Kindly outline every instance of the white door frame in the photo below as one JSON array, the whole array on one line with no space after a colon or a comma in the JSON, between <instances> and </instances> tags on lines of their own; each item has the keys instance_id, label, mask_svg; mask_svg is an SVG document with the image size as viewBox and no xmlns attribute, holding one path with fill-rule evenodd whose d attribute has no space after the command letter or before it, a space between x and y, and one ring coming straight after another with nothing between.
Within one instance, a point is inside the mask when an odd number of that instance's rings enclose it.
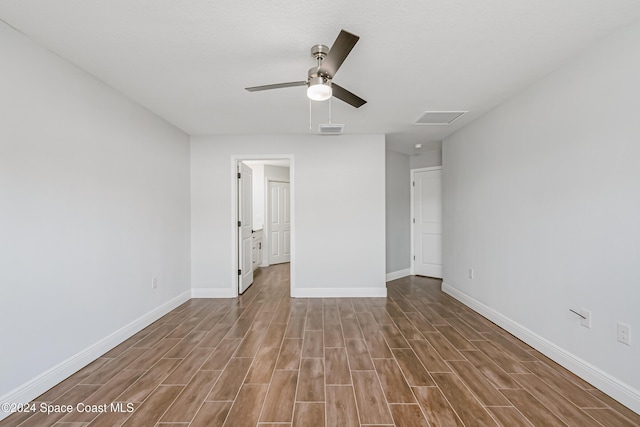
<instances>
[{"instance_id":1,"label":"white door frame","mask_svg":"<svg viewBox=\"0 0 640 427\"><path fill-rule=\"evenodd\" d=\"M231 281L231 293L234 297L238 297L238 276L237 272L239 268L238 257L239 252L237 219L238 215L238 191L237 164L242 161L251 160L276 160L283 159L289 161L290 177L290 207L291 223L290 246L291 255L290 258L290 296L295 294L295 277L295 205L294 200L295 194L294 185L295 179L294 158L293 154L269 155L271 154L257 154L255 155L231 155L230 163L231 191L231 216L230 221L231 243L231 249L233 256L233 261L230 269Z\"/></svg>"},{"instance_id":2,"label":"white door frame","mask_svg":"<svg viewBox=\"0 0 640 427\"><path fill-rule=\"evenodd\" d=\"M411 244L410 267L410 274L415 276L415 242L414 235L415 231L414 216L414 192L415 174L421 172L433 171L438 170L442 170L442 166L436 166L434 167L418 168L410 170L410 219L409 217L410 225Z\"/></svg>"}]
</instances>

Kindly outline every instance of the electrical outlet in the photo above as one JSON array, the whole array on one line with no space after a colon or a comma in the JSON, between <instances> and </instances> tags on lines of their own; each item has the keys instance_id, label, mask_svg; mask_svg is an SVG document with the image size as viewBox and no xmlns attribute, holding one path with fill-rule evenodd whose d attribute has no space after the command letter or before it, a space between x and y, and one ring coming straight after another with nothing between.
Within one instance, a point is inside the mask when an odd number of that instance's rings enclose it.
<instances>
[{"instance_id":1,"label":"electrical outlet","mask_svg":"<svg viewBox=\"0 0 640 427\"><path fill-rule=\"evenodd\" d=\"M622 343L627 345L630 346L630 326L626 324L619 322L617 324L617 340Z\"/></svg>"},{"instance_id":2,"label":"electrical outlet","mask_svg":"<svg viewBox=\"0 0 640 427\"><path fill-rule=\"evenodd\" d=\"M152 277L152 289L157 289L158 284L158 280L157 277Z\"/></svg>"},{"instance_id":3,"label":"electrical outlet","mask_svg":"<svg viewBox=\"0 0 640 427\"><path fill-rule=\"evenodd\" d=\"M473 279L474 277L474 271L471 267L468 271L468 273L469 279Z\"/></svg>"},{"instance_id":4,"label":"electrical outlet","mask_svg":"<svg viewBox=\"0 0 640 427\"><path fill-rule=\"evenodd\" d=\"M581 319L581 325L584 327L591 329L591 313L590 311L583 308L581 308L580 313L583 317Z\"/></svg>"}]
</instances>

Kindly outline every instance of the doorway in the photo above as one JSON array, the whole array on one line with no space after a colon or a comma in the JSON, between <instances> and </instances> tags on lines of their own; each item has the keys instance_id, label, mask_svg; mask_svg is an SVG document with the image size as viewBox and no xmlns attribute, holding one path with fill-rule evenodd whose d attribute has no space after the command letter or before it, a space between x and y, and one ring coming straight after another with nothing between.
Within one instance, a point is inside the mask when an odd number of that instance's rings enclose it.
<instances>
[{"instance_id":1,"label":"doorway","mask_svg":"<svg viewBox=\"0 0 640 427\"><path fill-rule=\"evenodd\" d=\"M294 275L293 271L294 259L294 209L293 155L255 155L253 156L232 156L234 199L232 205L232 212L234 237L234 293L241 294L251 286L254 274L260 274L259 269L274 264L286 264L290 274L290 295L294 287Z\"/></svg>"},{"instance_id":2,"label":"doorway","mask_svg":"<svg viewBox=\"0 0 640 427\"><path fill-rule=\"evenodd\" d=\"M442 278L442 167L437 167L429 168L415 169L411 171L412 184L411 199L412 223L411 222L412 234L411 232L413 254L411 265L412 274L437 278Z\"/></svg>"}]
</instances>

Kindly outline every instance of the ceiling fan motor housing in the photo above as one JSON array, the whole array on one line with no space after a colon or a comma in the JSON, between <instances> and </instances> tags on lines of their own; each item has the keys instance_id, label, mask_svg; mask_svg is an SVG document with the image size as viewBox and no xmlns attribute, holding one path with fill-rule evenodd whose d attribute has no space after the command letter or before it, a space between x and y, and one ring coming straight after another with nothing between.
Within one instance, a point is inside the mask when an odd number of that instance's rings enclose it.
<instances>
[{"instance_id":1,"label":"ceiling fan motor housing","mask_svg":"<svg viewBox=\"0 0 640 427\"><path fill-rule=\"evenodd\" d=\"M309 85L318 84L330 84L331 79L332 78L325 73L321 72L320 67L311 67L308 72L308 81L307 79Z\"/></svg>"},{"instance_id":2,"label":"ceiling fan motor housing","mask_svg":"<svg viewBox=\"0 0 640 427\"><path fill-rule=\"evenodd\" d=\"M330 75L325 71L321 69L322 62L330 51L329 46L318 44L311 47L311 54L317 61L317 66L310 69L308 75L309 79L309 83L312 84L311 79L315 77L323 77L325 82L330 81L333 76Z\"/></svg>"},{"instance_id":3,"label":"ceiling fan motor housing","mask_svg":"<svg viewBox=\"0 0 640 427\"><path fill-rule=\"evenodd\" d=\"M331 80L323 76L316 76L318 75L311 76L311 74L308 80L308 85L311 86L316 85L320 85L331 86Z\"/></svg>"},{"instance_id":4,"label":"ceiling fan motor housing","mask_svg":"<svg viewBox=\"0 0 640 427\"><path fill-rule=\"evenodd\" d=\"M326 45L318 44L311 47L311 54L314 58L322 60L328 53L330 49Z\"/></svg>"}]
</instances>

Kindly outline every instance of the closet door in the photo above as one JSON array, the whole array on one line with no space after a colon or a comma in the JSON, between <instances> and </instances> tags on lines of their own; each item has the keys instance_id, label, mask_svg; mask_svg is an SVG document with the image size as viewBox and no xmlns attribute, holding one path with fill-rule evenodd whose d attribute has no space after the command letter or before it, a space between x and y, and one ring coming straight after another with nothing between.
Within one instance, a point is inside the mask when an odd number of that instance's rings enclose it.
<instances>
[{"instance_id":1,"label":"closet door","mask_svg":"<svg viewBox=\"0 0 640 427\"><path fill-rule=\"evenodd\" d=\"M268 209L269 217L269 242L268 261L269 265L281 263L290 262L290 184L286 182L269 181L268 187L269 195L268 201L269 205Z\"/></svg>"},{"instance_id":2,"label":"closet door","mask_svg":"<svg viewBox=\"0 0 640 427\"><path fill-rule=\"evenodd\" d=\"M431 170L414 172L413 197L413 227L414 257L413 264L414 274L442 279L442 197L441 193L442 183L442 169Z\"/></svg>"}]
</instances>

